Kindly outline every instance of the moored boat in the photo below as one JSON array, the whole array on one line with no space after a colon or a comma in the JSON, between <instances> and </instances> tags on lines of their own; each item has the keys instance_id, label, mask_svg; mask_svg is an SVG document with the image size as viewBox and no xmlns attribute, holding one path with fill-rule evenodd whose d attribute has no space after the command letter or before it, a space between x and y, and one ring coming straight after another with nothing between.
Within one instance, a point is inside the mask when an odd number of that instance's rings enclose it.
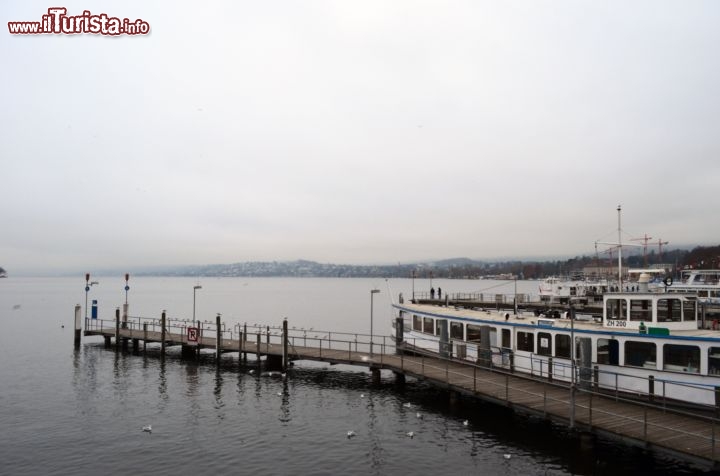
<instances>
[{"instance_id":1,"label":"moored boat","mask_svg":"<svg viewBox=\"0 0 720 476\"><path fill-rule=\"evenodd\" d=\"M714 408L720 385L720 332L717 321L704 321L701 317L697 295L693 293L666 293L650 292L644 287L638 292L607 292L603 294L603 318L572 319L572 308L559 319L530 313L458 308L426 304L402 303L394 304L395 317L402 319L403 327L396 326L406 350L425 351L474 362L490 367L568 383L574 382L583 387L618 393L628 396L661 399L665 402L702 405Z\"/></svg>"}]
</instances>

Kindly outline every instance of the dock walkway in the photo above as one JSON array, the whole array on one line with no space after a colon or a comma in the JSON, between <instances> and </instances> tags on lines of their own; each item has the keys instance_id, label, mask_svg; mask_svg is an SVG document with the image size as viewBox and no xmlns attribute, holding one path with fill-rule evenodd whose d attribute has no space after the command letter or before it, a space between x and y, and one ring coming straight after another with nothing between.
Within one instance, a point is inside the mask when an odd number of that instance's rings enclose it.
<instances>
[{"instance_id":1,"label":"dock walkway","mask_svg":"<svg viewBox=\"0 0 720 476\"><path fill-rule=\"evenodd\" d=\"M720 453L716 436L718 418L625 399L586 388L572 387L565 383L480 365L467 360L441 357L433 353L421 353L387 337L383 337L288 328L286 320L281 327L236 325L227 330L218 315L216 323L200 323L201 331L197 337L197 344L189 339L188 329L194 326L188 321L134 318L122 323L117 315L115 321L85 319L84 336L103 336L107 346L114 337L117 349L132 342L135 350L139 350L139 343L159 343L163 352L169 346L182 346L184 353L198 352L202 348L214 350L219 363L222 353L236 352L243 356L255 353L259 363L261 356L284 367L292 360L308 360L367 367L378 381L380 369L390 370L400 376L410 376L451 391L511 408L517 412L539 416L580 430L615 438L641 447L668 452L677 457L704 464L715 465L720 461Z\"/></svg>"}]
</instances>

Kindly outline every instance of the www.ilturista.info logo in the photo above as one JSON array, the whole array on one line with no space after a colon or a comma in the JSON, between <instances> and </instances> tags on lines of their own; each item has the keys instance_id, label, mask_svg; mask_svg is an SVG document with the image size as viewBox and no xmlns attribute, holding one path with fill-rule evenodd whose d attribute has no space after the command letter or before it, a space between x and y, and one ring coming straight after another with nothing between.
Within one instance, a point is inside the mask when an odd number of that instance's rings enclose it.
<instances>
[{"instance_id":1,"label":"www.ilturista.info logo","mask_svg":"<svg viewBox=\"0 0 720 476\"><path fill-rule=\"evenodd\" d=\"M121 19L117 17L111 17L104 13L98 14L92 14L89 10L85 10L82 14L73 16L67 15L67 9L63 7L53 7L47 9L47 14L42 15L42 20L38 22L26 21L8 22L8 27L10 34L96 34L116 36L121 35L147 35L150 31L150 24L140 19L131 21L127 18Z\"/></svg>"}]
</instances>

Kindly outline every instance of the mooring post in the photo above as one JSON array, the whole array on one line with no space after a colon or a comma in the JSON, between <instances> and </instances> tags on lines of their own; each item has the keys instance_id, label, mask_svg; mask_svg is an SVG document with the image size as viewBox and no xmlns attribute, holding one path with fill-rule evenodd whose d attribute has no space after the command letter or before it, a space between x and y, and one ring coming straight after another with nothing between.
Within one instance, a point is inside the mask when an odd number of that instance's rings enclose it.
<instances>
[{"instance_id":1,"label":"mooring post","mask_svg":"<svg viewBox=\"0 0 720 476\"><path fill-rule=\"evenodd\" d=\"M283 321L283 325L282 338L283 339L282 346L282 371L285 372L288 366L288 339L289 341L288 332L288 322L286 317Z\"/></svg>"},{"instance_id":2,"label":"mooring post","mask_svg":"<svg viewBox=\"0 0 720 476\"><path fill-rule=\"evenodd\" d=\"M75 320L74 344L75 348L79 348L81 341L82 326L81 319L81 307L78 303L75 307L75 311L74 322Z\"/></svg>"},{"instance_id":3,"label":"mooring post","mask_svg":"<svg viewBox=\"0 0 720 476\"><path fill-rule=\"evenodd\" d=\"M165 348L166 328L166 312L167 311L163 310L161 316L161 356L165 356Z\"/></svg>"},{"instance_id":4,"label":"mooring post","mask_svg":"<svg viewBox=\"0 0 720 476\"><path fill-rule=\"evenodd\" d=\"M143 352L147 351L146 350L147 336L147 322L146 322L144 323L143 324Z\"/></svg>"},{"instance_id":5,"label":"mooring post","mask_svg":"<svg viewBox=\"0 0 720 476\"><path fill-rule=\"evenodd\" d=\"M270 336L270 327L268 324L266 332L266 351L269 352Z\"/></svg>"},{"instance_id":6,"label":"mooring post","mask_svg":"<svg viewBox=\"0 0 720 476\"><path fill-rule=\"evenodd\" d=\"M119 337L120 329L120 309L116 307L116 320L115 337L116 351L119 347L120 343Z\"/></svg>"},{"instance_id":7,"label":"mooring post","mask_svg":"<svg viewBox=\"0 0 720 476\"><path fill-rule=\"evenodd\" d=\"M256 335L256 354L257 364L259 367L261 356L260 358L261 340L261 334L258 329L258 331Z\"/></svg>"},{"instance_id":8,"label":"mooring post","mask_svg":"<svg viewBox=\"0 0 720 476\"><path fill-rule=\"evenodd\" d=\"M222 343L221 317L219 312L216 317L216 360L218 366L220 363Z\"/></svg>"},{"instance_id":9,"label":"mooring post","mask_svg":"<svg viewBox=\"0 0 720 476\"><path fill-rule=\"evenodd\" d=\"M245 342L249 341L248 340L247 327L247 323L245 323L244 322L242 335ZM243 352L243 361L246 365L247 361L247 352ZM240 345L244 346L244 343Z\"/></svg>"}]
</instances>

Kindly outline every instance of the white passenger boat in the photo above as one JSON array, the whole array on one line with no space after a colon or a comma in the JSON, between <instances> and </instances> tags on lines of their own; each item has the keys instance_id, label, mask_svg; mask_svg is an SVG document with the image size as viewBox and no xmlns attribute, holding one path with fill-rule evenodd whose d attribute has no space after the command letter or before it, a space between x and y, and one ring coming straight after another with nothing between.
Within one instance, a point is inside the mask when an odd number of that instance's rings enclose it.
<instances>
[{"instance_id":1,"label":"white passenger boat","mask_svg":"<svg viewBox=\"0 0 720 476\"><path fill-rule=\"evenodd\" d=\"M668 292L695 292L701 302L716 305L720 304L720 270L714 269L687 269L681 271L680 279L674 282L667 288Z\"/></svg>"},{"instance_id":2,"label":"white passenger boat","mask_svg":"<svg viewBox=\"0 0 720 476\"><path fill-rule=\"evenodd\" d=\"M716 322L699 320L698 299L695 294L649 292L645 285L640 292L608 292L603 295L603 317L595 319L571 319L567 312L559 320L527 313L517 314L493 310L471 309L401 302L393 305L396 319L395 338L409 351L427 351L454 358L467 360L487 366L564 382L575 382L581 387L616 393L627 396L658 399L664 402L717 406L720 393L720 334Z\"/></svg>"}]
</instances>

